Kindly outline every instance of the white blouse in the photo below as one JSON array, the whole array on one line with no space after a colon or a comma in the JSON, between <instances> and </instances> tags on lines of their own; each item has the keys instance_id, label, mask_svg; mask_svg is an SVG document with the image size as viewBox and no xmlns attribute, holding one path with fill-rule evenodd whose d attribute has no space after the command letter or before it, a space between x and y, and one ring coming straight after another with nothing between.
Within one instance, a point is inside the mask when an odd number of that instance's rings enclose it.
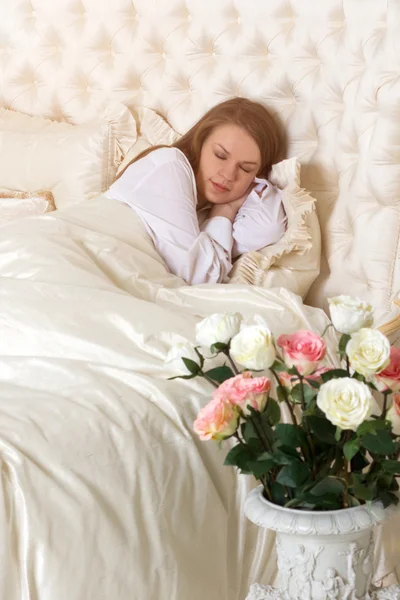
<instances>
[{"instance_id":1,"label":"white blouse","mask_svg":"<svg viewBox=\"0 0 400 600\"><path fill-rule=\"evenodd\" d=\"M194 173L185 155L177 148L160 148L129 166L123 174L105 193L107 197L121 201L132 207L142 219L156 248L172 272L190 284L227 282L232 265L232 257L276 243L286 230L286 216L283 208L280 190L264 179L255 178L256 185L240 209L233 224L228 218L220 217L207 218L211 205L197 211L197 191Z\"/></svg>"}]
</instances>

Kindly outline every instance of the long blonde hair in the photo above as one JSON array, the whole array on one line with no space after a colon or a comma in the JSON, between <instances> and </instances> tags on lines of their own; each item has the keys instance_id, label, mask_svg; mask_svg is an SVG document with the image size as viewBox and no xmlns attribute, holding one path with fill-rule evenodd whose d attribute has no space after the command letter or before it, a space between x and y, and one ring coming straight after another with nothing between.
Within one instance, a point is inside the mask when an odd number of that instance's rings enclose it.
<instances>
[{"instance_id":1,"label":"long blonde hair","mask_svg":"<svg viewBox=\"0 0 400 600\"><path fill-rule=\"evenodd\" d=\"M216 127L227 124L235 124L246 130L256 142L260 150L261 156L261 166L257 175L267 178L273 164L284 158L286 151L286 142L282 128L280 124L263 105L245 98L237 97L221 103L213 107L185 134L171 146L159 145L146 149L128 163L118 177L118 179L130 165L144 157L151 152L162 147L176 147L184 153L196 174L199 166L201 151L204 142Z\"/></svg>"}]
</instances>

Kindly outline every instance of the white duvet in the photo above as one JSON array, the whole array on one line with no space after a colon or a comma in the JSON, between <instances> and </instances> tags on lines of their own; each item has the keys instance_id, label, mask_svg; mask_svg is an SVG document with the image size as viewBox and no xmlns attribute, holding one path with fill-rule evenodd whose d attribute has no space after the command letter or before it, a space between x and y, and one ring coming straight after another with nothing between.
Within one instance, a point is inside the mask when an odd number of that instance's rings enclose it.
<instances>
[{"instance_id":1,"label":"white duvet","mask_svg":"<svg viewBox=\"0 0 400 600\"><path fill-rule=\"evenodd\" d=\"M14 222L0 228L0 452L1 468L0 525L0 600L244 600L250 582L271 582L275 571L272 536L249 523L242 514L243 501L252 482L249 477L237 476L233 469L222 466L225 452L212 443L200 442L191 429L196 413L208 400L212 389L202 379L167 381L174 373L163 363L170 347L179 340L194 340L194 324L209 313L226 310L241 311L246 317L258 312L266 318L275 334L307 326L321 332L328 321L320 310L304 307L299 298L281 289L269 290L241 285L208 285L189 287L166 270L134 212L123 204L102 197L58 213Z\"/></svg>"}]
</instances>

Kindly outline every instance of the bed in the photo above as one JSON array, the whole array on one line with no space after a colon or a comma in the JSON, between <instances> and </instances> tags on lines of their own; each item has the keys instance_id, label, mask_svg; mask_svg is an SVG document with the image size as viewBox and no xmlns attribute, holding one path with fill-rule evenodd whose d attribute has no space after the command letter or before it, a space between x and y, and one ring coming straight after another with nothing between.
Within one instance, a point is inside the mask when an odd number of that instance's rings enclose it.
<instances>
[{"instance_id":1,"label":"bed","mask_svg":"<svg viewBox=\"0 0 400 600\"><path fill-rule=\"evenodd\" d=\"M244 599L251 582L272 583L276 572L272 536L256 528L243 517L243 500L254 483L222 466L223 454L215 446L198 442L192 430L192 421L211 393L202 380L168 381L174 373L165 361L171 347L181 341L194 341L195 322L214 311L238 310L248 317L258 312L267 318L275 335L306 326L322 333L327 323L326 297L341 293L357 295L375 305L376 319L396 339L399 290L399 192L400 188L399 47L400 6L396 0L289 0L203 0L114 0L4 0L0 6L0 187L9 190L16 217L0 224L0 376L1 542L0 598L7 600L197 600ZM102 196L131 149L184 133L209 106L238 94L259 100L271 107L287 127L293 184L300 171L304 213L299 221L302 236L285 251L251 258L266 275L253 286L238 272L230 285L187 286L168 272L132 211ZM400 550L393 526L382 531L376 559L376 579L388 582L398 579ZM31 210L44 210L43 217L18 218L25 193ZM38 194L52 192L55 203Z\"/></svg>"}]
</instances>

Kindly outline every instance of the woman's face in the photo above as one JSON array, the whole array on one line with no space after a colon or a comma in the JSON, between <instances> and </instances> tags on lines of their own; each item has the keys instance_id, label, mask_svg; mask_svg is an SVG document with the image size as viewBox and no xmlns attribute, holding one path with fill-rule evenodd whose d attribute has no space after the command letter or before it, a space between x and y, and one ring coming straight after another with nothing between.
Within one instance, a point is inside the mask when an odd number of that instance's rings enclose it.
<instances>
[{"instance_id":1,"label":"woman's face","mask_svg":"<svg viewBox=\"0 0 400 600\"><path fill-rule=\"evenodd\" d=\"M207 202L218 204L228 203L238 199L244 195L253 181L261 165L261 155L258 145L248 132L241 127L233 124L227 124L216 127L205 141L201 151L199 167L196 176L196 181L200 204Z\"/></svg>"}]
</instances>

